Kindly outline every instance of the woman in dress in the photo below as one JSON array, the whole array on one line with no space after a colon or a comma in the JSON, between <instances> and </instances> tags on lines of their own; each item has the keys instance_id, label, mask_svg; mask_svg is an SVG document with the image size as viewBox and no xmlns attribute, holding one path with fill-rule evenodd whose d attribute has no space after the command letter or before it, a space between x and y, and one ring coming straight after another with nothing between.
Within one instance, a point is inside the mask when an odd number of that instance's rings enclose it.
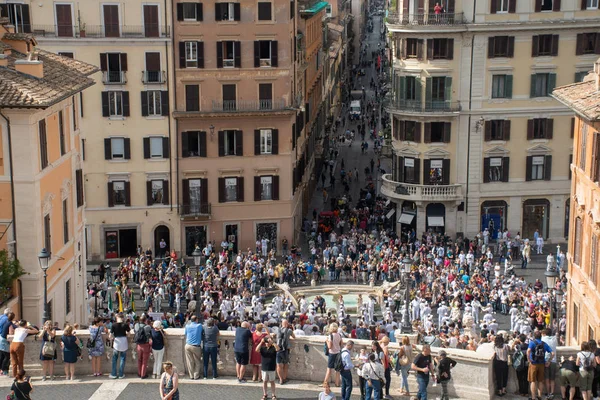
<instances>
[{"instance_id":1,"label":"woman in dress","mask_svg":"<svg viewBox=\"0 0 600 400\"><path fill-rule=\"evenodd\" d=\"M89 354L92 359L92 368L93 376L102 376L102 368L101 364L102 358L105 352L105 341L104 334L106 330L101 319L97 317L93 321L93 325L89 329L90 339L93 347L89 348Z\"/></svg>"},{"instance_id":2,"label":"woman in dress","mask_svg":"<svg viewBox=\"0 0 600 400\"><path fill-rule=\"evenodd\" d=\"M258 323L255 330L252 335L252 343L250 359L250 363L253 369L253 377L252 381L256 382L260 381L261 377L261 357L260 353L255 350L261 342L264 337L268 335L262 323Z\"/></svg>"},{"instance_id":3,"label":"woman in dress","mask_svg":"<svg viewBox=\"0 0 600 400\"><path fill-rule=\"evenodd\" d=\"M74 380L75 364L79 355L78 348L79 350L78 338L74 335L73 330L73 326L67 325L63 331L63 335L61 339L61 348L63 351L63 356L66 380Z\"/></svg>"},{"instance_id":4,"label":"woman in dress","mask_svg":"<svg viewBox=\"0 0 600 400\"><path fill-rule=\"evenodd\" d=\"M42 363L42 370L43 374L42 381L46 381L46 376L49 375L51 380L55 379L54 378L54 367L55 361L57 357L55 337L56 333L52 321L48 320L44 324L43 328L39 335L42 339L42 345L40 349L40 359ZM45 346L47 348L54 347L54 351L52 355L45 355L43 351Z\"/></svg>"},{"instance_id":5,"label":"woman in dress","mask_svg":"<svg viewBox=\"0 0 600 400\"><path fill-rule=\"evenodd\" d=\"M160 392L161 400L179 400L178 381L178 377L175 369L171 361L167 361L163 363L163 369L164 371L161 377L160 388L159 387Z\"/></svg>"},{"instance_id":6,"label":"woman in dress","mask_svg":"<svg viewBox=\"0 0 600 400\"><path fill-rule=\"evenodd\" d=\"M161 368L164 355L165 347L165 335L161 321L153 321L153 329L151 333L152 339L152 351L154 359L153 370L153 378L158 378L161 372Z\"/></svg>"}]
</instances>

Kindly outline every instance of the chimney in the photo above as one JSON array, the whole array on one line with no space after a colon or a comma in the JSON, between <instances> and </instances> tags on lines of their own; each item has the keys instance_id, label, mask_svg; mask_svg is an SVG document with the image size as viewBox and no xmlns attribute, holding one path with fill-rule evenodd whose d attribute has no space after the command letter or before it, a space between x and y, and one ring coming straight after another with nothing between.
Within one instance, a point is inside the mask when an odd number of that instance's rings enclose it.
<instances>
[{"instance_id":1,"label":"chimney","mask_svg":"<svg viewBox=\"0 0 600 400\"><path fill-rule=\"evenodd\" d=\"M35 57L32 52L30 52L27 59L23 60L16 60L14 64L15 64L15 70L19 72L27 74L39 78L44 78L43 67L43 62Z\"/></svg>"}]
</instances>

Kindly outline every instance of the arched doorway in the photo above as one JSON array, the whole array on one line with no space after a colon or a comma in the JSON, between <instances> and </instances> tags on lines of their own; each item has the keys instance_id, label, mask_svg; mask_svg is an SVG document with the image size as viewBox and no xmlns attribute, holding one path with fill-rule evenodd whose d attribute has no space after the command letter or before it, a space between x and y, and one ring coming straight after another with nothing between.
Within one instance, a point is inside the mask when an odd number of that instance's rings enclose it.
<instances>
[{"instance_id":1,"label":"arched doorway","mask_svg":"<svg viewBox=\"0 0 600 400\"><path fill-rule=\"evenodd\" d=\"M534 234L537 229L544 239L547 239L549 235L549 214L550 202L546 199L528 199L523 204L523 211L522 238L527 238L533 241Z\"/></svg>"},{"instance_id":2,"label":"arched doorway","mask_svg":"<svg viewBox=\"0 0 600 400\"><path fill-rule=\"evenodd\" d=\"M432 203L427 205L426 210L426 230L429 231L430 230L434 232L441 233L445 233L445 208L444 204L440 203Z\"/></svg>"},{"instance_id":3,"label":"arched doorway","mask_svg":"<svg viewBox=\"0 0 600 400\"><path fill-rule=\"evenodd\" d=\"M502 231L506 228L507 202L500 200L496 200L492 201L486 201L481 204L481 231L487 228L490 234L491 239L497 239L499 230Z\"/></svg>"},{"instance_id":4,"label":"arched doorway","mask_svg":"<svg viewBox=\"0 0 600 400\"><path fill-rule=\"evenodd\" d=\"M156 256L156 258L164 258L166 253L170 250L170 231L168 227L164 225L160 225L155 228L154 233L154 242L155 248L154 253ZM161 248L161 242L164 240L163 246Z\"/></svg>"}]
</instances>

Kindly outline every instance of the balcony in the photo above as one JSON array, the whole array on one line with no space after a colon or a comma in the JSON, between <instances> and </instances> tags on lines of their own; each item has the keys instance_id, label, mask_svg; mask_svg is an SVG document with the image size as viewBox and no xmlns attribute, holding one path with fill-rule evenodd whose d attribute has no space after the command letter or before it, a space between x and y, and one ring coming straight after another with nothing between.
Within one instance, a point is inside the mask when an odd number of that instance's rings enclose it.
<instances>
[{"instance_id":1,"label":"balcony","mask_svg":"<svg viewBox=\"0 0 600 400\"><path fill-rule=\"evenodd\" d=\"M124 25L89 25L85 24L80 27L79 25L32 25L32 32L36 37L49 38L144 38L170 38L170 27L151 25L146 26Z\"/></svg>"},{"instance_id":2,"label":"balcony","mask_svg":"<svg viewBox=\"0 0 600 400\"><path fill-rule=\"evenodd\" d=\"M388 98L384 103L388 111L392 113L410 113L430 113L434 114L441 113L458 113L461 109L460 102L456 102L440 100L429 101L409 100L400 100L392 98Z\"/></svg>"},{"instance_id":3,"label":"balcony","mask_svg":"<svg viewBox=\"0 0 600 400\"><path fill-rule=\"evenodd\" d=\"M181 219L206 219L210 218L211 212L211 206L210 202L205 204L184 204L179 206L180 213Z\"/></svg>"},{"instance_id":4,"label":"balcony","mask_svg":"<svg viewBox=\"0 0 600 400\"><path fill-rule=\"evenodd\" d=\"M463 199L461 184L445 185L428 185L410 184L393 181L391 174L384 174L382 184L381 193L388 198L403 200L408 200L417 202L422 201L440 202L449 201L458 201Z\"/></svg>"},{"instance_id":5,"label":"balcony","mask_svg":"<svg viewBox=\"0 0 600 400\"><path fill-rule=\"evenodd\" d=\"M119 85L124 84L127 82L126 75L125 71L103 71L102 82L106 85Z\"/></svg>"},{"instance_id":6,"label":"balcony","mask_svg":"<svg viewBox=\"0 0 600 400\"><path fill-rule=\"evenodd\" d=\"M465 24L464 13L448 13L438 14L430 13L406 14L394 12L389 12L387 19L387 23L391 25L414 26L437 26L460 25Z\"/></svg>"},{"instance_id":7,"label":"balcony","mask_svg":"<svg viewBox=\"0 0 600 400\"><path fill-rule=\"evenodd\" d=\"M165 83L166 81L166 75L165 71L142 71L142 83L147 84L154 84L154 83L158 84Z\"/></svg>"},{"instance_id":8,"label":"balcony","mask_svg":"<svg viewBox=\"0 0 600 400\"><path fill-rule=\"evenodd\" d=\"M261 111L277 111L290 108L282 98L277 100L242 100L220 101L212 101L212 112L238 112Z\"/></svg>"}]
</instances>

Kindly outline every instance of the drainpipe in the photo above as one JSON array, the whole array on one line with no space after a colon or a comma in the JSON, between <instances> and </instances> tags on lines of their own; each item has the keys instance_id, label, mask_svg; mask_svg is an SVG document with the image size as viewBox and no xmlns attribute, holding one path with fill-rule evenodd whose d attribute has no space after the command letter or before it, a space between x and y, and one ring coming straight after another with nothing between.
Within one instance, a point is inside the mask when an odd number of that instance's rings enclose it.
<instances>
[{"instance_id":1,"label":"drainpipe","mask_svg":"<svg viewBox=\"0 0 600 400\"><path fill-rule=\"evenodd\" d=\"M468 166L470 161L471 139L471 122L472 118L471 114L472 108L472 99L473 83L471 78L469 88L469 107L468 128L467 165L466 181L465 196L465 213L468 213L468 204L469 184L470 172ZM470 76L473 76L474 62L474 41L475 35L473 35L471 42L471 48L470 71ZM474 0L473 6L473 10L472 23L476 22L475 21L477 1L478 0Z\"/></svg>"},{"instance_id":2,"label":"drainpipe","mask_svg":"<svg viewBox=\"0 0 600 400\"><path fill-rule=\"evenodd\" d=\"M176 175L175 179L176 183L176 198L177 210L179 214L179 210L180 199L179 188L180 184L179 179L179 159L178 144L178 140L176 140L176 145L174 149L171 149L171 154L175 153L176 167ZM175 63L175 22L175 12L171 12L171 25L173 29L171 37L172 48L171 49L173 62ZM172 110L171 108L171 113L176 111L177 101L177 86L176 81L173 87L173 94L174 102ZM175 119L176 128L175 132L176 137L177 135L179 123L178 119ZM171 135L171 128L169 123L169 135ZM172 172L172 164L170 159L170 169ZM174 2L172 2L171 5L172 7ZM171 211L173 208L171 204ZM164 0L166 5L166 0ZM173 196L171 193L171 197ZM175 78L175 71L174 76Z\"/></svg>"},{"instance_id":3,"label":"drainpipe","mask_svg":"<svg viewBox=\"0 0 600 400\"><path fill-rule=\"evenodd\" d=\"M170 70L170 65L168 61L168 43L169 42L165 41L165 55L167 56L166 69L166 75L167 93L170 89L170 78L169 74ZM167 4L167 0L164 0L164 9L165 33L167 33L169 28L167 23L168 19ZM171 146L172 140L171 118L171 114L169 111L168 118L168 128L169 146ZM173 186L172 185L173 174L173 168L171 158L169 158L169 185ZM173 198L172 189L169 194L170 196L169 201L170 207L170 211L173 211L173 205L171 199ZM171 38L172 47L174 48L173 44L173 34ZM174 150L171 147L169 154Z\"/></svg>"},{"instance_id":4,"label":"drainpipe","mask_svg":"<svg viewBox=\"0 0 600 400\"><path fill-rule=\"evenodd\" d=\"M14 173L13 162L12 143L11 126L10 121L0 110L0 116L6 121L7 127L8 146L9 154L10 182L11 191L12 223L13 237L14 245L14 249L13 253L16 260L17 258L17 232L16 217L15 196ZM22 319L23 312L23 306L21 292L22 294L22 283L20 279L18 279L19 291L19 312Z\"/></svg>"}]
</instances>

